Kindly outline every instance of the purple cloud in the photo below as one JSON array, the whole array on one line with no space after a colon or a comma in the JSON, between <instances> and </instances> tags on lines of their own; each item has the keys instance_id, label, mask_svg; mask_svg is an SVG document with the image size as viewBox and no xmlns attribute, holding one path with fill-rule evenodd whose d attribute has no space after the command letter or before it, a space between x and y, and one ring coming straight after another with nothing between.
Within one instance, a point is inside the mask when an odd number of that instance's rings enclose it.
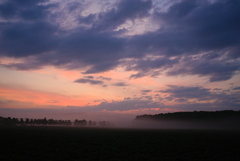
<instances>
[{"instance_id":1,"label":"purple cloud","mask_svg":"<svg viewBox=\"0 0 240 161\"><path fill-rule=\"evenodd\" d=\"M124 82L118 82L111 85L116 86L120 86L121 87L128 86L128 84Z\"/></svg>"},{"instance_id":2,"label":"purple cloud","mask_svg":"<svg viewBox=\"0 0 240 161\"><path fill-rule=\"evenodd\" d=\"M103 85L104 83L104 82L99 80L95 80L92 78L81 78L76 80L73 82L78 83L88 83L94 85Z\"/></svg>"},{"instance_id":3,"label":"purple cloud","mask_svg":"<svg viewBox=\"0 0 240 161\"><path fill-rule=\"evenodd\" d=\"M158 10L151 0L121 0L114 3L108 9L86 15L81 14L85 6L81 2L69 3L63 7L61 3L54 3L47 0L39 0L33 1L27 0L21 1L13 0L11 1L5 1L0 4L0 18L4 21L0 21L0 56L7 57L22 58L23 62L19 63L5 64L5 67L21 70L39 69L45 66L53 66L63 68L68 70L77 69L86 69L82 74L90 74L99 73L115 69L120 66L128 70L137 72L129 77L133 79L146 76L156 77L165 73L169 76L184 75L195 75L208 77L210 82L223 81L231 79L240 69L239 58L240 46L240 21L240 2L228 0L223 1L217 0L213 2L196 0L188 1L183 0L170 3L169 8L164 11ZM153 31L145 32L141 34L128 36L124 35L126 28L119 29L119 27L128 21L134 22L142 18L149 19L154 24L159 24L161 27ZM75 24L69 27L63 27L58 23L66 24L62 16L71 16ZM62 12L54 12L62 7Z\"/></svg>"}]
</instances>

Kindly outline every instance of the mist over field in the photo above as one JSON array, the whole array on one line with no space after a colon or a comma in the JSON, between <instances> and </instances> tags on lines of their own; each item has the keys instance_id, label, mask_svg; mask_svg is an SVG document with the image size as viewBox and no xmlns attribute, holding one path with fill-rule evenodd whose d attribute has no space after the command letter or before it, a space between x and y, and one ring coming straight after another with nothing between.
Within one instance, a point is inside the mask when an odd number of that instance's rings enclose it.
<instances>
[{"instance_id":1,"label":"mist over field","mask_svg":"<svg viewBox=\"0 0 240 161\"><path fill-rule=\"evenodd\" d=\"M104 113L106 114L98 113L88 113L90 114L85 113L80 115L76 113L77 114L64 115L64 113L56 113L54 117L43 117L45 116L49 116L42 112L42 116L36 114L37 117L34 118L35 115L29 118L25 117L20 118L14 117L0 117L1 118L0 122L2 125L15 124L20 126L25 125L40 125L49 126L59 125L57 122L60 122L60 126L61 125L66 125L61 123L62 122L68 122L67 126L72 126L76 125L76 120L80 121L84 120L84 127L91 127L91 128L98 127L116 128L139 129L192 129L227 130L240 130L240 111L224 110L226 111L202 111L182 112L166 113L162 113L151 115L143 114L145 115L138 115L128 114L130 115L122 114L116 114ZM104 121L104 125L100 124ZM93 127L92 124L93 122L95 122ZM82 125L79 128L83 127Z\"/></svg>"},{"instance_id":2,"label":"mist over field","mask_svg":"<svg viewBox=\"0 0 240 161\"><path fill-rule=\"evenodd\" d=\"M215 129L224 130L240 130L240 111L225 110L223 111L203 111L183 112L167 113L163 113L152 115L144 115L136 116L136 117L133 122L133 126L137 128L154 128L159 129L157 128L164 129L208 129L217 130Z\"/></svg>"},{"instance_id":3,"label":"mist over field","mask_svg":"<svg viewBox=\"0 0 240 161\"><path fill-rule=\"evenodd\" d=\"M193 121L195 122L187 121L162 121L144 120L134 120L132 123L132 128L149 129L194 129L199 130L203 129L216 130L240 130L239 120L233 119L232 120L226 119L218 119L220 120L210 121ZM236 122L237 120L238 122L238 123Z\"/></svg>"},{"instance_id":4,"label":"mist over field","mask_svg":"<svg viewBox=\"0 0 240 161\"><path fill-rule=\"evenodd\" d=\"M164 160L178 161L189 160L200 161L217 160L238 161L240 157L238 153L239 151L240 140L239 136L240 132L240 116L239 118L240 111L235 111L227 110L225 111L211 111L163 113L152 115L139 115L130 120L126 117L120 117L113 119L111 124L107 122L99 122L96 124L86 120L76 120L72 122L69 120L37 119L32 120L0 117L0 138L5 138L0 142L3 148L0 152L0 160L33 160L41 158L44 160L67 160L71 161L82 160L101 160L105 161L120 160L128 161L141 160Z\"/></svg>"},{"instance_id":5,"label":"mist over field","mask_svg":"<svg viewBox=\"0 0 240 161\"><path fill-rule=\"evenodd\" d=\"M0 137L2 138L1 143L0 160L4 161L27 160L66 160L70 161L83 160L92 160L105 161L120 160L129 161L142 160L155 161L153 160L176 161L190 160L199 161L207 161L218 160L237 161L240 159L239 152L240 137L239 139L240 130L215 130L167 129L146 129L146 124L140 128L83 128L60 126L0 126Z\"/></svg>"}]
</instances>

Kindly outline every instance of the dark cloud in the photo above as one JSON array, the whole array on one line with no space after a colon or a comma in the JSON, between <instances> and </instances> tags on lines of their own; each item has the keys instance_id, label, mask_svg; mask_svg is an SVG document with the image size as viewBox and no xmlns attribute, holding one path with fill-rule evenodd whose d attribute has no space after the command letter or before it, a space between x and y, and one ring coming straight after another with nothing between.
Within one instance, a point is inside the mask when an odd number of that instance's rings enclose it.
<instances>
[{"instance_id":1,"label":"dark cloud","mask_svg":"<svg viewBox=\"0 0 240 161\"><path fill-rule=\"evenodd\" d=\"M3 64L0 63L0 66L16 70L25 70L23 71L32 70L36 70L41 69L41 66L39 66L35 64L29 63L30 64L22 63L17 63Z\"/></svg>"},{"instance_id":2,"label":"dark cloud","mask_svg":"<svg viewBox=\"0 0 240 161\"><path fill-rule=\"evenodd\" d=\"M28 23L30 24L14 22L12 23L6 23L2 24L2 27L0 27L1 31L0 42L0 52L1 56L2 54L13 57L24 57L26 56L39 54L50 51L54 49L57 41L57 37L54 35L55 31L57 28L56 27L44 22Z\"/></svg>"},{"instance_id":3,"label":"dark cloud","mask_svg":"<svg viewBox=\"0 0 240 161\"><path fill-rule=\"evenodd\" d=\"M223 89L220 88L215 88L212 90L217 90L218 91Z\"/></svg>"},{"instance_id":4,"label":"dark cloud","mask_svg":"<svg viewBox=\"0 0 240 161\"><path fill-rule=\"evenodd\" d=\"M152 6L152 4L151 0L130 0L132 1L126 0L121 0L116 6L116 8L112 8L110 11L101 13L98 15L99 21L99 22L95 24L94 28L98 30L107 30L105 29L111 30L115 29L120 25L126 22L126 20L135 20L133 19L144 17L148 15L148 13Z\"/></svg>"},{"instance_id":5,"label":"dark cloud","mask_svg":"<svg viewBox=\"0 0 240 161\"><path fill-rule=\"evenodd\" d=\"M173 57L184 57L188 55L198 55L203 52L207 52L206 57L197 60L195 59L184 60L184 62L174 64L177 69L180 67L176 72L170 71L170 73L174 75L178 73L182 75L186 74L193 75L209 76L211 82L216 81L222 81L230 79L239 69L239 60L234 59L240 55L236 53L240 53L239 47L240 41L239 37L240 33L239 27L240 23L236 20L240 18L240 2L236 1L216 1L214 4L207 1L195 1L182 1L175 3L165 12L155 12L154 17L155 15L156 22L160 22L161 28L155 32L133 37L131 45L134 54L139 53L151 53L157 55L164 55L169 58ZM132 77L139 77L144 76L144 72L140 72ZM208 59L214 59L205 62L203 62ZM139 69L148 69L143 67L142 67ZM190 62L190 69L187 69L189 65ZM140 55L131 55L135 57ZM147 74L151 76L151 73ZM217 59L218 57L222 58Z\"/></svg>"},{"instance_id":6,"label":"dark cloud","mask_svg":"<svg viewBox=\"0 0 240 161\"><path fill-rule=\"evenodd\" d=\"M71 13L75 11L79 12L78 13L82 11L83 10L85 9L83 8L84 6L81 2L77 1L79 2L75 1L77 2L71 2L67 3L66 7L69 12ZM81 11L78 10L81 9Z\"/></svg>"},{"instance_id":7,"label":"dark cloud","mask_svg":"<svg viewBox=\"0 0 240 161\"><path fill-rule=\"evenodd\" d=\"M78 83L88 83L94 85L103 85L104 82L102 81L96 80L85 78L80 78L82 79L78 79L73 82Z\"/></svg>"},{"instance_id":8,"label":"dark cloud","mask_svg":"<svg viewBox=\"0 0 240 161\"><path fill-rule=\"evenodd\" d=\"M13 4L15 3L7 2L9 3L4 3L0 5L0 16L3 18L9 18L14 16L17 12L15 11L17 11L17 7Z\"/></svg>"},{"instance_id":9,"label":"dark cloud","mask_svg":"<svg viewBox=\"0 0 240 161\"><path fill-rule=\"evenodd\" d=\"M213 59L209 59L207 56L203 55L198 57L194 56L188 56L182 59L181 63L183 63L179 66L177 66L169 71L167 74L170 75L182 75L187 74L192 75L209 76L209 81L211 82L228 80L229 79L235 74L235 72L239 70L239 61L237 60L228 61L230 60L223 57L226 55L222 55L224 56Z\"/></svg>"},{"instance_id":10,"label":"dark cloud","mask_svg":"<svg viewBox=\"0 0 240 161\"><path fill-rule=\"evenodd\" d=\"M95 108L98 109L110 111L117 111L115 110L124 111L132 110L141 109L159 108L164 105L163 104L158 102L155 102L150 99L145 99L140 97L132 98L128 97L121 101L117 101L107 102L105 101L96 106Z\"/></svg>"},{"instance_id":11,"label":"dark cloud","mask_svg":"<svg viewBox=\"0 0 240 161\"><path fill-rule=\"evenodd\" d=\"M169 88L165 90L161 90L158 92L170 94L164 98L167 101L171 101L180 102L186 104L186 103L191 105L196 103L199 101L209 101L211 102L208 108L212 107L216 108L218 106L227 109L225 108L239 107L240 96L239 93L226 93L226 91L220 91L217 93L213 91L213 93L210 89L198 86L186 86L168 85ZM193 101L193 99L195 100L197 101ZM229 104L229 106L225 105ZM212 89L215 90L217 89ZM200 104L203 102L199 103Z\"/></svg>"},{"instance_id":12,"label":"dark cloud","mask_svg":"<svg viewBox=\"0 0 240 161\"><path fill-rule=\"evenodd\" d=\"M153 58L149 57L151 58L146 59L130 60L127 64L126 70L131 70L140 71L136 74L134 74L129 77L132 78L138 78L142 77L146 75L150 75L153 77L160 74L160 71L162 71L168 68L174 67L172 66L177 63L178 63L178 58L171 59L164 57L157 58Z\"/></svg>"},{"instance_id":13,"label":"dark cloud","mask_svg":"<svg viewBox=\"0 0 240 161\"><path fill-rule=\"evenodd\" d=\"M58 30L57 25L52 23L48 22L48 17L50 14L50 9L57 6L49 3L43 5L44 2L48 2L48 0L35 0L37 1L25 0L20 1L18 0L9 0L11 1L6 1L0 4L0 16L3 20L0 25L1 25L0 30L0 55L5 55L13 57L23 57L32 55L41 54L45 52L48 52L56 48L56 45L59 38L55 35Z\"/></svg>"},{"instance_id":14,"label":"dark cloud","mask_svg":"<svg viewBox=\"0 0 240 161\"><path fill-rule=\"evenodd\" d=\"M100 76L96 78L100 79L109 81L112 80L111 78L107 77Z\"/></svg>"},{"instance_id":15,"label":"dark cloud","mask_svg":"<svg viewBox=\"0 0 240 161\"><path fill-rule=\"evenodd\" d=\"M97 15L95 14L90 14L87 16L79 16L78 20L80 24L90 24L90 26L93 22L97 21Z\"/></svg>"},{"instance_id":16,"label":"dark cloud","mask_svg":"<svg viewBox=\"0 0 240 161\"><path fill-rule=\"evenodd\" d=\"M47 0L33 0L35 1L27 0L20 0L22 1L16 0L8 0L10 1L5 1L5 2L0 4L0 17L5 18L3 19L16 18L20 18L24 20L34 20L34 21L45 18L45 17L49 14L48 9L54 6L52 5L43 5L40 3L47 2L49 1Z\"/></svg>"},{"instance_id":17,"label":"dark cloud","mask_svg":"<svg viewBox=\"0 0 240 161\"><path fill-rule=\"evenodd\" d=\"M141 90L142 95L146 95L145 96L145 97L149 97L150 96L146 96L148 93L152 91L153 90Z\"/></svg>"},{"instance_id":18,"label":"dark cloud","mask_svg":"<svg viewBox=\"0 0 240 161\"><path fill-rule=\"evenodd\" d=\"M121 51L123 50L124 46L124 40L121 38L116 38L109 34L105 34L86 32L77 31L77 32L70 35L69 35L63 39L58 50L59 50L56 54L56 58L58 55L58 59L62 60L63 58L63 64L67 64L70 62L74 62L75 60L79 60L75 63L80 64L79 62L81 62L81 64L85 64L90 67L89 69L84 72L85 74L96 73L102 72L110 70L114 68L119 64L118 60L122 58ZM52 60L50 61L54 61L56 60ZM65 54L68 53L68 55Z\"/></svg>"},{"instance_id":19,"label":"dark cloud","mask_svg":"<svg viewBox=\"0 0 240 161\"><path fill-rule=\"evenodd\" d=\"M141 90L142 93L148 93L152 91L153 90Z\"/></svg>"},{"instance_id":20,"label":"dark cloud","mask_svg":"<svg viewBox=\"0 0 240 161\"><path fill-rule=\"evenodd\" d=\"M87 15L78 14L84 10L84 6L80 2L68 3L65 7L61 8L60 4L53 4L46 0L35 0L37 1L25 0L21 1L15 0L10 1L5 1L0 4L0 17L3 21L0 22L0 55L9 57L24 58L23 63L9 64L4 66L21 70L38 69L46 65L50 65L70 70L82 68L86 69L82 74L87 74L98 73L108 71L120 66L124 67L128 70L137 71L129 78L137 78L149 75L153 77L166 73L170 76L181 75L190 75L207 76L210 82L230 80L239 70L240 43L240 2L229 0L210 2L206 0L178 1L173 1L168 9L164 12L155 10L151 0L121 0L116 2L112 7L98 13L94 13ZM137 19L146 18L150 19L161 26L158 30L137 35L128 36L122 35L122 31L127 30L116 31L117 28L128 20L133 22ZM61 16L65 12L52 12L52 9L60 9L67 10L66 15L71 15L76 26L72 28L62 28L59 21L66 23Z\"/></svg>"},{"instance_id":21,"label":"dark cloud","mask_svg":"<svg viewBox=\"0 0 240 161\"><path fill-rule=\"evenodd\" d=\"M218 1L214 3L211 3L207 1L202 1L203 2L196 0L192 1L181 1L172 5L166 13L156 13L156 17L161 21L165 22L166 27L168 27L168 31L163 32L166 34L169 34L170 39L174 37L170 36L182 36L181 40L184 40L183 43L177 41L171 41L180 43L179 50L178 52L181 54L181 48L185 52L191 52L191 50L207 50L222 49L226 47L229 47L238 45L240 40L239 37L239 31L240 23L236 20L240 18L240 12L239 10L240 6L240 2L227 0L225 1Z\"/></svg>"},{"instance_id":22,"label":"dark cloud","mask_svg":"<svg viewBox=\"0 0 240 161\"><path fill-rule=\"evenodd\" d=\"M131 80L133 78L134 79L143 77L147 75L148 75L148 73L140 72L136 73L138 74L132 74L130 77Z\"/></svg>"},{"instance_id":23,"label":"dark cloud","mask_svg":"<svg viewBox=\"0 0 240 161\"><path fill-rule=\"evenodd\" d=\"M48 14L47 11L50 8L54 6L46 6L40 5L42 6L38 6L30 9L24 10L22 11L20 16L22 16L20 17L26 20L32 20L30 21L35 20L33 21L37 20L40 20L46 18Z\"/></svg>"},{"instance_id":24,"label":"dark cloud","mask_svg":"<svg viewBox=\"0 0 240 161\"><path fill-rule=\"evenodd\" d=\"M105 82L101 80L109 80L109 78L100 76L100 77L89 76L85 76L82 78L78 79L73 82L78 83L88 83L94 85L102 85L102 87L106 87L108 86L103 83Z\"/></svg>"},{"instance_id":25,"label":"dark cloud","mask_svg":"<svg viewBox=\"0 0 240 161\"><path fill-rule=\"evenodd\" d=\"M232 89L234 90L240 90L240 87L236 87L234 88Z\"/></svg>"},{"instance_id":26,"label":"dark cloud","mask_svg":"<svg viewBox=\"0 0 240 161\"><path fill-rule=\"evenodd\" d=\"M210 99L208 98L212 95L209 89L204 88L200 87L190 87L180 86L172 85L168 85L169 89L164 90L160 90L159 92L164 93L169 93L172 98L183 99L200 99Z\"/></svg>"},{"instance_id":27,"label":"dark cloud","mask_svg":"<svg viewBox=\"0 0 240 161\"><path fill-rule=\"evenodd\" d=\"M126 86L130 85L124 82L118 82L111 85L116 86L117 86L124 87L122 86Z\"/></svg>"},{"instance_id":28,"label":"dark cloud","mask_svg":"<svg viewBox=\"0 0 240 161\"><path fill-rule=\"evenodd\" d=\"M96 63L99 61L95 61L97 62L89 68L89 69L84 72L83 73L83 74L87 74L98 73L107 71L112 69L116 67L117 67L118 63L118 61L106 62L102 62L98 64Z\"/></svg>"},{"instance_id":29,"label":"dark cloud","mask_svg":"<svg viewBox=\"0 0 240 161\"><path fill-rule=\"evenodd\" d=\"M92 76L84 76L84 78L90 79L94 79L94 77Z\"/></svg>"}]
</instances>

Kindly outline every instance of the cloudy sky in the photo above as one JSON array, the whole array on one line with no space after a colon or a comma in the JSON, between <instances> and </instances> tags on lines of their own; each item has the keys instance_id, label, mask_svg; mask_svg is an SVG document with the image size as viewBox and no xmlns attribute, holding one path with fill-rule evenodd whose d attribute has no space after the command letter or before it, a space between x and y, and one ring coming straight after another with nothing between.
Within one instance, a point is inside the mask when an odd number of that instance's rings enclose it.
<instances>
[{"instance_id":1,"label":"cloudy sky","mask_svg":"<svg viewBox=\"0 0 240 161\"><path fill-rule=\"evenodd\" d=\"M40 117L72 119L80 118L93 119L133 118L137 115L146 114L152 114L178 111L223 110L227 109L240 110L240 1L235 0L104 0L0 0L0 115L15 117Z\"/></svg>"}]
</instances>

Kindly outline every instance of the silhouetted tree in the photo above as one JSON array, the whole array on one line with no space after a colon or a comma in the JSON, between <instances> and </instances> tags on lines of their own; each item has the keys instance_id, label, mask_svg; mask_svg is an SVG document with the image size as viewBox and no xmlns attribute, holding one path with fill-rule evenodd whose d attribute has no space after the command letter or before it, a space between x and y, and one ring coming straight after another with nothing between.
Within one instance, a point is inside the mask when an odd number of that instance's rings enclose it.
<instances>
[{"instance_id":1,"label":"silhouetted tree","mask_svg":"<svg viewBox=\"0 0 240 161\"><path fill-rule=\"evenodd\" d=\"M88 126L92 126L93 124L93 122L91 120L88 122Z\"/></svg>"},{"instance_id":2,"label":"silhouetted tree","mask_svg":"<svg viewBox=\"0 0 240 161\"><path fill-rule=\"evenodd\" d=\"M87 121L85 119L81 120L76 119L74 122L74 125L77 126L86 126L87 125Z\"/></svg>"},{"instance_id":3,"label":"silhouetted tree","mask_svg":"<svg viewBox=\"0 0 240 161\"><path fill-rule=\"evenodd\" d=\"M2 117L0 117L0 125L3 125L4 123L4 118Z\"/></svg>"},{"instance_id":4,"label":"silhouetted tree","mask_svg":"<svg viewBox=\"0 0 240 161\"><path fill-rule=\"evenodd\" d=\"M30 123L29 118L26 118L25 120L25 124L29 124Z\"/></svg>"},{"instance_id":5,"label":"silhouetted tree","mask_svg":"<svg viewBox=\"0 0 240 161\"><path fill-rule=\"evenodd\" d=\"M34 120L32 119L30 119L30 124L33 125L34 124Z\"/></svg>"},{"instance_id":6,"label":"silhouetted tree","mask_svg":"<svg viewBox=\"0 0 240 161\"><path fill-rule=\"evenodd\" d=\"M23 118L20 118L20 120L19 124L23 125L24 123L24 122Z\"/></svg>"}]
</instances>

